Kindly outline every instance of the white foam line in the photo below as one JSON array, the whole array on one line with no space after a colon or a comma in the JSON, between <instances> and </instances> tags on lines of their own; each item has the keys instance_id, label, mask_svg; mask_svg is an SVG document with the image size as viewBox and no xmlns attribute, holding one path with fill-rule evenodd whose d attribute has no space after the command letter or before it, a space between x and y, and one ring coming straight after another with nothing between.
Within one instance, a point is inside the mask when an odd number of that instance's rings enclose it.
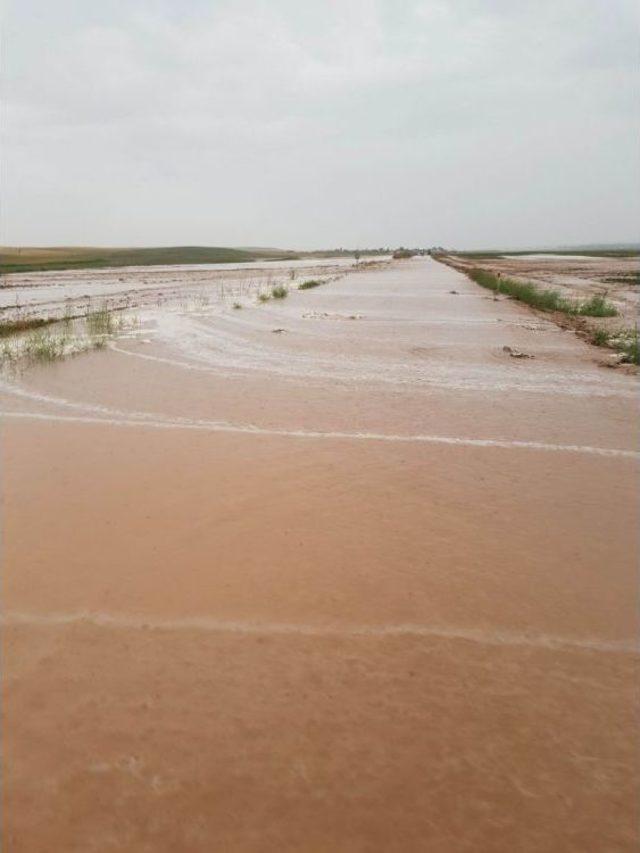
<instances>
[{"instance_id":1,"label":"white foam line","mask_svg":"<svg viewBox=\"0 0 640 853\"><path fill-rule=\"evenodd\" d=\"M509 390L519 393L577 397L622 398L635 398L635 391L620 389L587 383L581 385L577 383L584 380L584 376L575 376L567 372L562 377L562 383L555 374L540 381L524 382L522 375L516 378L512 375L501 377L481 375L479 380L467 375L463 379L421 374L409 375L404 373L386 375L390 367L383 364L361 364L361 373L339 371L335 372L329 364L326 371L309 369L310 359L305 356L294 356L291 352L286 365L265 359L251 362L239 361L230 362L221 351L217 353L219 360L216 364L211 362L204 364L193 361L186 362L171 358L136 352L111 344L110 350L126 356L164 364L184 370L210 373L216 375L241 374L250 375L256 372L272 374L287 378L370 382L413 387L421 390L442 389L469 392L500 393ZM242 348L235 345L236 355L245 356Z\"/></svg>"},{"instance_id":2,"label":"white foam line","mask_svg":"<svg viewBox=\"0 0 640 853\"><path fill-rule=\"evenodd\" d=\"M104 628L121 629L176 631L202 631L214 633L233 633L251 635L299 635L313 637L370 637L374 638L395 637L409 637L460 640L496 646L519 646L556 649L566 648L613 653L640 654L640 646L632 640L608 641L563 637L551 635L533 635L502 631L490 632L477 629L453 628L415 624L361 625L315 625L311 624L229 621L205 617L186 617L174 619L160 619L101 612L82 612L37 614L20 612L7 612L0 617L0 624L7 626L62 626L80 624L88 624Z\"/></svg>"},{"instance_id":3,"label":"white foam line","mask_svg":"<svg viewBox=\"0 0 640 853\"><path fill-rule=\"evenodd\" d=\"M546 444L541 442L513 441L494 439L479 439L432 435L402 435L364 432L356 433L329 431L270 429L249 425L237 425L223 422L188 420L157 420L149 419L78 416L73 416L26 412L4 411L1 415L6 418L130 427L147 427L157 429L178 429L214 432L313 439L335 439L437 444L486 448L518 449L589 454L607 457L640 460L640 452L625 450L575 445Z\"/></svg>"}]
</instances>

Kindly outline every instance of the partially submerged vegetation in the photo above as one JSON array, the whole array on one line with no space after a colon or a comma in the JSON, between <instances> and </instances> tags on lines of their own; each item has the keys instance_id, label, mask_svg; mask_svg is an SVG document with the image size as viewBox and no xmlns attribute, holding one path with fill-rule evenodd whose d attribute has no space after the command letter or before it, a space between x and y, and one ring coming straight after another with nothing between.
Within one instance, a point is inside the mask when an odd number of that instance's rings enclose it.
<instances>
[{"instance_id":1,"label":"partially submerged vegetation","mask_svg":"<svg viewBox=\"0 0 640 853\"><path fill-rule=\"evenodd\" d=\"M90 312L86 315L86 324L89 335L92 337L106 336L112 334L115 323L113 314L105 304L100 309Z\"/></svg>"},{"instance_id":2,"label":"partially submerged vegetation","mask_svg":"<svg viewBox=\"0 0 640 853\"><path fill-rule=\"evenodd\" d=\"M314 288L324 283L319 280L315 279L311 279L301 283L298 287L299 290L305 290Z\"/></svg>"},{"instance_id":3,"label":"partially submerged vegetation","mask_svg":"<svg viewBox=\"0 0 640 853\"><path fill-rule=\"evenodd\" d=\"M89 312L82 318L75 318L68 312L61 318L38 318L3 321L0 325L2 341L0 348L0 365L13 366L53 362L68 356L106 347L109 340L115 335L138 325L137 318L128 319L123 316L117 316L106 303L95 310Z\"/></svg>"},{"instance_id":4,"label":"partially submerged vegetation","mask_svg":"<svg viewBox=\"0 0 640 853\"><path fill-rule=\"evenodd\" d=\"M626 330L614 332L601 328L594 330L589 340L593 345L600 347L606 347L615 351L620 355L620 362L628 364L640 365L640 340L637 326L634 330Z\"/></svg>"},{"instance_id":5,"label":"partially submerged vegetation","mask_svg":"<svg viewBox=\"0 0 640 853\"><path fill-rule=\"evenodd\" d=\"M606 300L604 295L595 295L579 306L578 313L583 316L600 317L608 317L617 316L618 312L614 305Z\"/></svg>"},{"instance_id":6,"label":"partially submerged vegetation","mask_svg":"<svg viewBox=\"0 0 640 853\"><path fill-rule=\"evenodd\" d=\"M546 311L556 311L571 315L602 317L609 317L616 316L618 312L614 305L606 300L605 295L595 295L588 300L582 303L564 298L558 290L550 289L542 289L529 282L525 282L498 275L489 271L475 268L470 270L465 270L468 276L479 285L493 291L497 294L504 294L539 310Z\"/></svg>"}]
</instances>

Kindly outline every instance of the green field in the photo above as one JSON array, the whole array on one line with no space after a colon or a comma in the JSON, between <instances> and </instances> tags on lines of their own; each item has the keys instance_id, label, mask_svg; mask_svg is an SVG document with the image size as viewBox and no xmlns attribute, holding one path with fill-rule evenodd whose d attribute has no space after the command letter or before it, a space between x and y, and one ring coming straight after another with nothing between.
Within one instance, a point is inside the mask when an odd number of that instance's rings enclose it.
<instances>
[{"instance_id":1,"label":"green field","mask_svg":"<svg viewBox=\"0 0 640 853\"><path fill-rule=\"evenodd\" d=\"M249 250L219 247L184 246L180 247L138 248L95 248L91 247L13 248L9 247L0 249L0 273L4 273L110 267L187 264L233 263L275 259L288 260L296 258L294 254L280 250Z\"/></svg>"}]
</instances>

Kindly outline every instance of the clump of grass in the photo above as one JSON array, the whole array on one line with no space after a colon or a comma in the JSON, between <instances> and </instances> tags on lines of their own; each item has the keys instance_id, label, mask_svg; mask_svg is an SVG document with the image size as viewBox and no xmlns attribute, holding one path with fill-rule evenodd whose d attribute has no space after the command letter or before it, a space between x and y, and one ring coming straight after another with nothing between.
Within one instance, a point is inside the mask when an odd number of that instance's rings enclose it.
<instances>
[{"instance_id":1,"label":"clump of grass","mask_svg":"<svg viewBox=\"0 0 640 853\"><path fill-rule=\"evenodd\" d=\"M603 347L608 347L618 352L621 356L620 361L622 363L640 365L640 343L637 327L633 330L626 330L619 332L612 333L605 329L596 329L592 334L589 340L593 345Z\"/></svg>"},{"instance_id":2,"label":"clump of grass","mask_svg":"<svg viewBox=\"0 0 640 853\"><path fill-rule=\"evenodd\" d=\"M288 288L282 285L278 285L273 287L271 293L272 297L276 299L285 299L288 295Z\"/></svg>"},{"instance_id":3,"label":"clump of grass","mask_svg":"<svg viewBox=\"0 0 640 853\"><path fill-rule=\"evenodd\" d=\"M234 302L232 307L233 307L234 310L239 310L243 308L242 304L238 302Z\"/></svg>"},{"instance_id":4,"label":"clump of grass","mask_svg":"<svg viewBox=\"0 0 640 853\"><path fill-rule=\"evenodd\" d=\"M103 336L112 334L114 330L114 321L113 316L105 304L101 308L96 311L91 312L86 315L86 321L87 329L91 337Z\"/></svg>"},{"instance_id":5,"label":"clump of grass","mask_svg":"<svg viewBox=\"0 0 640 853\"><path fill-rule=\"evenodd\" d=\"M640 344L637 326L634 331L627 335L625 339L621 340L618 344L618 348L623 356L622 361L629 364L640 365Z\"/></svg>"},{"instance_id":6,"label":"clump of grass","mask_svg":"<svg viewBox=\"0 0 640 853\"><path fill-rule=\"evenodd\" d=\"M590 340L593 345L601 347L605 347L609 345L610 341L610 333L605 329L600 328L595 330L592 335Z\"/></svg>"},{"instance_id":7,"label":"clump of grass","mask_svg":"<svg viewBox=\"0 0 640 853\"><path fill-rule=\"evenodd\" d=\"M299 290L305 290L313 288L318 286L322 284L323 282L319 280L311 279L313 280L308 280L300 284L298 287Z\"/></svg>"},{"instance_id":8,"label":"clump of grass","mask_svg":"<svg viewBox=\"0 0 640 853\"><path fill-rule=\"evenodd\" d=\"M258 301L261 303L265 303L269 301L271 297L270 294L266 293L263 292L258 295Z\"/></svg>"},{"instance_id":9,"label":"clump of grass","mask_svg":"<svg viewBox=\"0 0 640 853\"><path fill-rule=\"evenodd\" d=\"M24 344L23 351L26 358L32 362L51 362L64 357L67 340L66 336L55 336L46 331L39 329L30 333Z\"/></svg>"},{"instance_id":10,"label":"clump of grass","mask_svg":"<svg viewBox=\"0 0 640 853\"><path fill-rule=\"evenodd\" d=\"M17 353L15 347L7 341L3 341L0 350L0 364L4 365L7 364L13 364L17 358Z\"/></svg>"},{"instance_id":11,"label":"clump of grass","mask_svg":"<svg viewBox=\"0 0 640 853\"><path fill-rule=\"evenodd\" d=\"M606 300L604 295L594 295L580 306L578 310L579 314L584 316L601 317L608 317L617 316L618 312L614 305Z\"/></svg>"}]
</instances>

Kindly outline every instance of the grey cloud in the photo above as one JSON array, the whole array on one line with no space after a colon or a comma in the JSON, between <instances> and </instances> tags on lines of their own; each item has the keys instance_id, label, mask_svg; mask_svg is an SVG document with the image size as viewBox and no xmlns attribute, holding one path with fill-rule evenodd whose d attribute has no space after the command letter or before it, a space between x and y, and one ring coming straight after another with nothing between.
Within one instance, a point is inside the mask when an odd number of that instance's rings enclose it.
<instances>
[{"instance_id":1,"label":"grey cloud","mask_svg":"<svg viewBox=\"0 0 640 853\"><path fill-rule=\"evenodd\" d=\"M634 5L625 1L567 0L519 3L472 0L273 2L103 2L10 2L6 13L3 242L132 244L189 243L306 246L395 244L511 245L633 239L638 213L634 44L637 25Z\"/></svg>"}]
</instances>

